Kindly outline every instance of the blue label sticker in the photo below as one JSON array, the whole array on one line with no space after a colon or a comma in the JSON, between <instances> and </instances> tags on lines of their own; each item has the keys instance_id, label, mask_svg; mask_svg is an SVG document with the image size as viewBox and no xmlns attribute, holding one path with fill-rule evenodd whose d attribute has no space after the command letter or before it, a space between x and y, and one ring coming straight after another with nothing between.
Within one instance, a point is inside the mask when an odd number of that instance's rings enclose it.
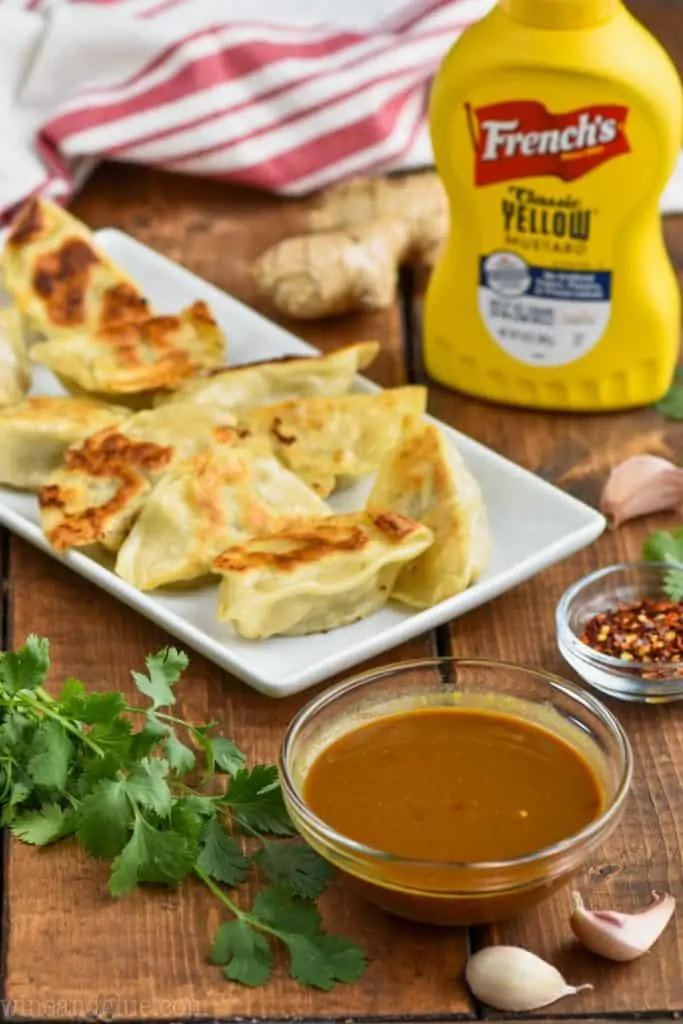
<instances>
[{"instance_id":1,"label":"blue label sticker","mask_svg":"<svg viewBox=\"0 0 683 1024\"><path fill-rule=\"evenodd\" d=\"M528 365L560 366L583 358L600 342L611 319L612 305L612 275L611 271L560 269L531 265L515 251L499 250L480 259L478 301L480 314L490 336L504 351L517 360Z\"/></svg>"},{"instance_id":2,"label":"blue label sticker","mask_svg":"<svg viewBox=\"0 0 683 1024\"><path fill-rule=\"evenodd\" d=\"M494 262L488 256L480 259L480 286L489 288L496 293L508 296L512 295L580 302L610 302L612 289L612 273L608 271L573 271L552 269L525 264L513 258L505 262L500 257Z\"/></svg>"}]
</instances>

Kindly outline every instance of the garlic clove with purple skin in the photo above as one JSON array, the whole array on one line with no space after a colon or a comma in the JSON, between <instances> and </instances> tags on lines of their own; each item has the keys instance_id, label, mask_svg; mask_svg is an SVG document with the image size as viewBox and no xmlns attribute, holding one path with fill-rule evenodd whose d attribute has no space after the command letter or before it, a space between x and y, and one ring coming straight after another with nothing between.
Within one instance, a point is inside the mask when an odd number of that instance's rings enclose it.
<instances>
[{"instance_id":1,"label":"garlic clove with purple skin","mask_svg":"<svg viewBox=\"0 0 683 1024\"><path fill-rule=\"evenodd\" d=\"M674 913L676 902L671 895L653 893L653 902L641 911L630 914L610 910L592 911L586 908L580 895L576 891L573 895L575 907L570 919L570 925L576 937L586 948L600 956L619 962L627 962L638 958L651 948L665 929Z\"/></svg>"},{"instance_id":2,"label":"garlic clove with purple skin","mask_svg":"<svg viewBox=\"0 0 683 1024\"><path fill-rule=\"evenodd\" d=\"M627 459L612 470L603 490L599 505L602 512L610 518L615 528L629 520L657 512L683 509L683 470L667 460L654 455L636 455Z\"/></svg>"}]
</instances>

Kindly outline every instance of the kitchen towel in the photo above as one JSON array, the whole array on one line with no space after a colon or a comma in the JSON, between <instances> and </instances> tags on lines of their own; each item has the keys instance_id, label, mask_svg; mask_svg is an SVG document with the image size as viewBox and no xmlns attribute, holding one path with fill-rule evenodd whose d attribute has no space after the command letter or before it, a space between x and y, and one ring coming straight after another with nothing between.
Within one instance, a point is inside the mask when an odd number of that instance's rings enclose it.
<instances>
[{"instance_id":1,"label":"kitchen towel","mask_svg":"<svg viewBox=\"0 0 683 1024\"><path fill-rule=\"evenodd\" d=\"M426 104L430 81L443 56L463 28L486 13L496 0L230 0L72 0L0 0L0 217L29 195L40 194L66 202L98 161L105 158L152 165L184 173L208 176L285 195L300 195L348 177L430 166L432 158L426 125ZM662 201L663 212L683 212L683 159Z\"/></svg>"}]
</instances>

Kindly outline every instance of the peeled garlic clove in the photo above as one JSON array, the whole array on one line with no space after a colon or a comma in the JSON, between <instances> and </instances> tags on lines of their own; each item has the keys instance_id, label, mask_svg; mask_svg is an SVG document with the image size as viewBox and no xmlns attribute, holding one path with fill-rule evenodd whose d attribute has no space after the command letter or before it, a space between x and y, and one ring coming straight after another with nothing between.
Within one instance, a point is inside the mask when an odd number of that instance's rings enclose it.
<instances>
[{"instance_id":1,"label":"peeled garlic clove","mask_svg":"<svg viewBox=\"0 0 683 1024\"><path fill-rule=\"evenodd\" d=\"M651 948L668 924L675 910L676 900L670 895L653 893L653 902L642 911L632 914L626 914L611 910L601 911L591 911L586 908L580 895L573 893L575 908L570 919L571 928L581 943L594 953L614 961L625 962L638 958Z\"/></svg>"},{"instance_id":2,"label":"peeled garlic clove","mask_svg":"<svg viewBox=\"0 0 683 1024\"><path fill-rule=\"evenodd\" d=\"M611 471L600 500L600 510L611 518L613 527L617 527L629 520L660 511L677 510L683 507L683 471L666 459L650 455L637 455L627 459Z\"/></svg>"},{"instance_id":3,"label":"peeled garlic clove","mask_svg":"<svg viewBox=\"0 0 683 1024\"><path fill-rule=\"evenodd\" d=\"M574 987L568 984L557 969L531 952L518 947L504 946L493 946L481 950L472 956L467 963L465 976L472 993L480 1000L495 1009L506 1012L532 1011L548 1005L564 997L593 987L589 984Z\"/></svg>"}]
</instances>

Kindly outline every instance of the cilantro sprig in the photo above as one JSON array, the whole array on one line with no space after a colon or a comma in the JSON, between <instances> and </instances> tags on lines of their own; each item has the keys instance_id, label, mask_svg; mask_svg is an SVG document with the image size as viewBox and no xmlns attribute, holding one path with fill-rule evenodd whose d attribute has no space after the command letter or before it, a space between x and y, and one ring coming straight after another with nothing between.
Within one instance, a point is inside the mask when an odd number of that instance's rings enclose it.
<instances>
[{"instance_id":1,"label":"cilantro sprig","mask_svg":"<svg viewBox=\"0 0 683 1024\"><path fill-rule=\"evenodd\" d=\"M642 556L645 561L668 563L672 568L664 575L663 588L669 600L677 602L683 601L683 526L672 533L664 530L655 531L645 540L642 550Z\"/></svg>"},{"instance_id":2,"label":"cilantro sprig","mask_svg":"<svg viewBox=\"0 0 683 1024\"><path fill-rule=\"evenodd\" d=\"M655 406L656 410L666 418L673 420L683 420L683 367L678 367L675 372L674 379L668 392Z\"/></svg>"},{"instance_id":3,"label":"cilantro sprig","mask_svg":"<svg viewBox=\"0 0 683 1024\"><path fill-rule=\"evenodd\" d=\"M0 821L20 841L42 847L71 835L89 855L110 861L109 892L116 897L126 896L140 884L177 885L190 876L203 882L227 914L214 939L210 957L229 980L252 986L264 985L273 971L274 947L280 944L288 953L291 976L303 985L325 990L360 977L365 970L365 954L351 940L326 933L314 901L324 890L331 874L328 866L311 848L296 838L282 796L276 767L260 763L248 768L244 754L211 723L199 726L174 715L175 687L189 663L185 654L170 647L146 658L146 672L131 673L146 706L131 706L120 692L88 692L81 681L67 678L55 699L43 687L50 664L48 641L31 635L19 651L0 653ZM235 890L255 874L270 883L258 892L247 910Z\"/></svg>"}]
</instances>

